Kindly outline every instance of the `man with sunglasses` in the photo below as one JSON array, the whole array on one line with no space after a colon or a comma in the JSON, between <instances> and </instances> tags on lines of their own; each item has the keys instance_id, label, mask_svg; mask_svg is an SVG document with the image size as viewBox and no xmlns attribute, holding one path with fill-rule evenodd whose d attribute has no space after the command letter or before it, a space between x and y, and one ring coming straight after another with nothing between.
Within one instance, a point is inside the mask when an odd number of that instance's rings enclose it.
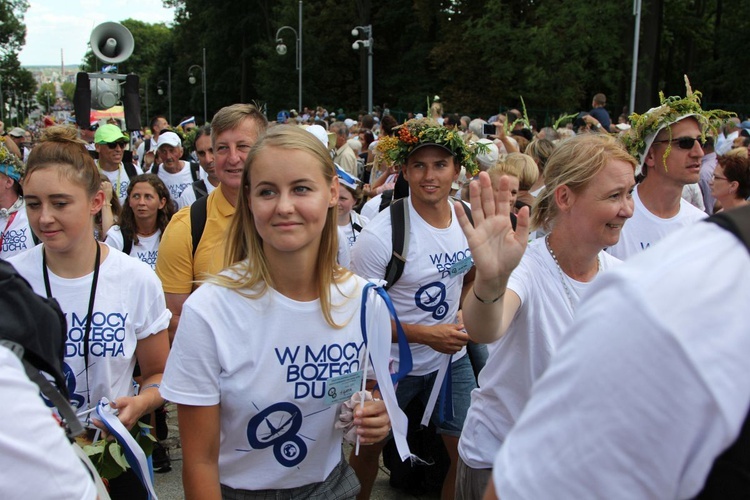
<instances>
[{"instance_id":1,"label":"man with sunglasses","mask_svg":"<svg viewBox=\"0 0 750 500\"><path fill-rule=\"evenodd\" d=\"M98 154L97 164L100 172L112 185L122 205L127 197L127 189L130 183L130 178L143 173L141 169L130 162L124 165L123 160L124 152L128 145L128 138L117 125L107 124L99 127L96 132L94 138L95 147Z\"/></svg>"},{"instance_id":2,"label":"man with sunglasses","mask_svg":"<svg viewBox=\"0 0 750 500\"><path fill-rule=\"evenodd\" d=\"M681 99L674 97L663 99L661 105L641 115L631 115L631 130L625 140L631 154L639 160L639 167L636 174L641 180L633 191L634 215L623 228L619 242L606 251L623 260L644 250L674 231L706 217L706 213L693 206L682 198L683 186L699 182L701 163L704 154L702 146L709 121L716 117L729 114L720 110L705 111L700 108L700 92L693 93L688 86L687 96Z\"/></svg>"}]
</instances>

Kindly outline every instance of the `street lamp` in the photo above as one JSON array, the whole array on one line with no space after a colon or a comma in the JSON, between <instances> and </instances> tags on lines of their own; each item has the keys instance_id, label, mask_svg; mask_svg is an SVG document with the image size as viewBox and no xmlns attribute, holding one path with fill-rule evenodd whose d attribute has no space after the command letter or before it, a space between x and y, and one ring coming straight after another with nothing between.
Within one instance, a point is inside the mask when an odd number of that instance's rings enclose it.
<instances>
[{"instance_id":1,"label":"street lamp","mask_svg":"<svg viewBox=\"0 0 750 500\"><path fill-rule=\"evenodd\" d=\"M197 82L195 77L192 73L193 69L197 69L201 71L201 89L203 94L204 114L204 124L208 124L207 115L207 100L206 77L206 50L204 46L203 51L203 66L195 65L191 65L188 70L189 78L189 83L193 85Z\"/></svg>"},{"instance_id":2,"label":"street lamp","mask_svg":"<svg viewBox=\"0 0 750 500\"><path fill-rule=\"evenodd\" d=\"M45 90L46 101L47 99L47 104L46 113L49 114L50 112L50 101L51 93L48 89L46 92Z\"/></svg>"},{"instance_id":3,"label":"street lamp","mask_svg":"<svg viewBox=\"0 0 750 500\"><path fill-rule=\"evenodd\" d=\"M14 105L16 101L16 94L14 90L5 90L4 92L7 97L9 102L8 110L8 114L11 128L13 125L13 121ZM16 114L16 127L18 124L17 107L15 108Z\"/></svg>"},{"instance_id":4,"label":"street lamp","mask_svg":"<svg viewBox=\"0 0 750 500\"><path fill-rule=\"evenodd\" d=\"M357 51L362 47L368 48L368 113L372 114L373 106L373 72L372 68L373 50L374 41L372 37L372 25L368 25L364 26L356 26L352 31L352 36L358 36L360 29L366 39L361 40L361 39L355 41L352 45L353 50Z\"/></svg>"},{"instance_id":5,"label":"street lamp","mask_svg":"<svg viewBox=\"0 0 750 500\"><path fill-rule=\"evenodd\" d=\"M168 87L167 88L168 102L168 107L169 123L172 124L172 103L171 80L171 67L169 67L168 77L168 81L160 80L157 84L157 93L160 95L164 95L164 86Z\"/></svg>"},{"instance_id":6,"label":"street lamp","mask_svg":"<svg viewBox=\"0 0 750 500\"><path fill-rule=\"evenodd\" d=\"M288 29L294 33L296 42L296 69L298 72L298 112L302 113L302 9L303 1L299 0L298 26L298 30L296 30L290 26L283 26L277 30L276 37L276 51L281 57L287 53L287 47L280 36L281 31Z\"/></svg>"},{"instance_id":7,"label":"street lamp","mask_svg":"<svg viewBox=\"0 0 750 500\"><path fill-rule=\"evenodd\" d=\"M5 103L2 88L2 77L0 74L0 122L4 122L4 117Z\"/></svg>"}]
</instances>

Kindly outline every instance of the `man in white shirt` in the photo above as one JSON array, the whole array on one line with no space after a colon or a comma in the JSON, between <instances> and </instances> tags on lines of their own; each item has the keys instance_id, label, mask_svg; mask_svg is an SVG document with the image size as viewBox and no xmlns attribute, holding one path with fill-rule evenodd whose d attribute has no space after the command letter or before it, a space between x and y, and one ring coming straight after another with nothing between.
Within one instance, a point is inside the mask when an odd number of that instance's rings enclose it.
<instances>
[{"instance_id":1,"label":"man in white shirt","mask_svg":"<svg viewBox=\"0 0 750 500\"><path fill-rule=\"evenodd\" d=\"M178 210L191 205L198 199L209 194L218 186L220 181L215 172L213 148L211 144L211 129L210 125L203 125L196 133L194 144L194 149L200 165L203 170L207 175L205 179L194 181L192 186L184 190L181 196L177 201L178 206Z\"/></svg>"},{"instance_id":2,"label":"man in white shirt","mask_svg":"<svg viewBox=\"0 0 750 500\"><path fill-rule=\"evenodd\" d=\"M334 122L330 128L330 132L335 133L336 138L334 162L338 165L345 171L351 175L358 176L357 167L357 157L351 147L347 144L348 136L348 129L343 122Z\"/></svg>"},{"instance_id":3,"label":"man in white shirt","mask_svg":"<svg viewBox=\"0 0 750 500\"><path fill-rule=\"evenodd\" d=\"M156 161L155 154L159 137L161 132L169 130L169 124L165 117L161 115L157 115L151 119L150 126L152 137L143 141L138 147L136 151L136 155L144 172L149 172Z\"/></svg>"},{"instance_id":4,"label":"man in white shirt","mask_svg":"<svg viewBox=\"0 0 750 500\"><path fill-rule=\"evenodd\" d=\"M130 178L143 173L140 168L131 164L126 165L122 162L124 151L128 144L128 137L117 125L107 124L98 128L94 137L95 148L98 154L97 164L102 175L107 178L112 185L121 205L125 203L127 196L127 190L130 183Z\"/></svg>"},{"instance_id":5,"label":"man in white shirt","mask_svg":"<svg viewBox=\"0 0 750 500\"><path fill-rule=\"evenodd\" d=\"M167 130L160 135L156 150L159 163L155 168L155 172L168 188L173 201L176 203L185 189L190 187L192 183L200 178L198 172L191 168L190 163L181 159L183 152L182 144L181 140L177 134Z\"/></svg>"},{"instance_id":6,"label":"man in white shirt","mask_svg":"<svg viewBox=\"0 0 750 500\"><path fill-rule=\"evenodd\" d=\"M413 359L412 370L399 383L396 391L400 408L406 408L413 399L420 398L427 408L422 420L425 426L432 419L442 439L451 461L442 489L443 498L454 498L458 443L469 406L471 390L477 387L465 347L469 339L457 315L463 291L473 280L473 265L467 243L449 199L452 183L458 179L462 164L475 158L461 139L450 140L454 132L425 120L413 120L403 125L410 138L404 141L401 134L393 152L394 163L402 166L404 178L409 184L410 195L403 199L404 221L408 218L408 234L403 233L408 243L403 250L405 263L401 277L391 280L390 296L403 326ZM394 250L391 237L397 222L392 219L392 211L388 209L378 214L361 232L352 250L352 271L367 279L385 279ZM358 456L350 456L350 464L356 472L362 486L358 499L368 498L377 472L379 454L386 442L361 448ZM394 345L392 355L396 369L404 364L404 354ZM452 398L452 414L447 408Z\"/></svg>"},{"instance_id":7,"label":"man in white shirt","mask_svg":"<svg viewBox=\"0 0 750 500\"><path fill-rule=\"evenodd\" d=\"M653 108L644 114L631 116L632 127L625 138L629 150L639 161L639 168L636 172L644 177L633 192L634 214L630 221L623 227L619 242L606 251L623 260L644 250L671 232L705 218L706 213L682 199L684 185L697 183L700 177L701 161L704 156L702 145L710 119L726 117L730 114L720 110L703 111L700 107L700 92L693 92L688 85L686 98L680 99L675 98L663 99L659 107Z\"/></svg>"}]
</instances>

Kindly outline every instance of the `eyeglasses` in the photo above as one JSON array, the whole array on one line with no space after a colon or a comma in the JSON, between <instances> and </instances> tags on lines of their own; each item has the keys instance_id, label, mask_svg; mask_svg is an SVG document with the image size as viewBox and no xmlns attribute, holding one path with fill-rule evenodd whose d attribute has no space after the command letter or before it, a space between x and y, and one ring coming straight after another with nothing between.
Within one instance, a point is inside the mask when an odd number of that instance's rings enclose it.
<instances>
[{"instance_id":1,"label":"eyeglasses","mask_svg":"<svg viewBox=\"0 0 750 500\"><path fill-rule=\"evenodd\" d=\"M654 141L654 143L677 143L678 149L689 150L693 148L696 141L703 147L704 142L702 138L700 137L695 138L691 137L682 137L678 138L664 140Z\"/></svg>"},{"instance_id":2,"label":"eyeglasses","mask_svg":"<svg viewBox=\"0 0 750 500\"><path fill-rule=\"evenodd\" d=\"M110 149L115 149L119 146L122 149L124 149L127 143L118 141L119 142L103 143Z\"/></svg>"},{"instance_id":3,"label":"eyeglasses","mask_svg":"<svg viewBox=\"0 0 750 500\"><path fill-rule=\"evenodd\" d=\"M728 180L728 178L726 177L719 176L715 174L712 174L711 179L714 180L718 180L716 179L723 180Z\"/></svg>"}]
</instances>

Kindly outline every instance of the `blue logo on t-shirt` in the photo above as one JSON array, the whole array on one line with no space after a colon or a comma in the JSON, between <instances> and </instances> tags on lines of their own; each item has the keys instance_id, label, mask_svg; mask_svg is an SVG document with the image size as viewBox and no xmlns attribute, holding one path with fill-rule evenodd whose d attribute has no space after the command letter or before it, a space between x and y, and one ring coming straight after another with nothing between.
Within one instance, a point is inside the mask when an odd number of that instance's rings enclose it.
<instances>
[{"instance_id":1,"label":"blue logo on t-shirt","mask_svg":"<svg viewBox=\"0 0 750 500\"><path fill-rule=\"evenodd\" d=\"M418 289L415 295L415 304L422 310L432 313L432 317L436 320L441 320L448 314L448 304L445 299L447 294L445 285L441 282L435 282L425 285Z\"/></svg>"},{"instance_id":2,"label":"blue logo on t-shirt","mask_svg":"<svg viewBox=\"0 0 750 500\"><path fill-rule=\"evenodd\" d=\"M257 414L249 420L247 428L247 438L251 447L255 449L263 449L273 446L273 453L278 463L285 467L294 467L303 461L307 454L307 447L303 440L297 434L301 428L303 420L302 412L295 404L287 402L279 402L268 407Z\"/></svg>"}]
</instances>

